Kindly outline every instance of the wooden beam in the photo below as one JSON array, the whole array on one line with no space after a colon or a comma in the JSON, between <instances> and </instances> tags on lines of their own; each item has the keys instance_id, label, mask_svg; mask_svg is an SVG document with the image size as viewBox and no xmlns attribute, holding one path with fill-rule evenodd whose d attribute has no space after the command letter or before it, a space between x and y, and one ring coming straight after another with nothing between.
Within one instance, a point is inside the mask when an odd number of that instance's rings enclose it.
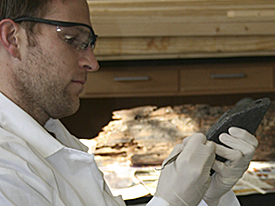
<instances>
[{"instance_id":1,"label":"wooden beam","mask_svg":"<svg viewBox=\"0 0 275 206\"><path fill-rule=\"evenodd\" d=\"M153 58L158 56L170 58L172 56L174 57L201 56L256 55L274 55L275 19L275 1L267 1L245 0L241 1L235 0L143 0L108 0L94 1L88 1L90 9L92 23L95 31L99 36L98 46L95 52L98 57L104 59L144 58L147 54Z\"/></svg>"},{"instance_id":2,"label":"wooden beam","mask_svg":"<svg viewBox=\"0 0 275 206\"><path fill-rule=\"evenodd\" d=\"M263 36L255 37L257 36L225 37L171 37L125 38L99 38L98 44L95 50L95 54L99 60L103 60L133 59L165 58L166 55L169 58L204 57L213 57L217 56L221 57L230 56L250 56L273 55L275 54L275 35L270 37Z\"/></svg>"}]
</instances>

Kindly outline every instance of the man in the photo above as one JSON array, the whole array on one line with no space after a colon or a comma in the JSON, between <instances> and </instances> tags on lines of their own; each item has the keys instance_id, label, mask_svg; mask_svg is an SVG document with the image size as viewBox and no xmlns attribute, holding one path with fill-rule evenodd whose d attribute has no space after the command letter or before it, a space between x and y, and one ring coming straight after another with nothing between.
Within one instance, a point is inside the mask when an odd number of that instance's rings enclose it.
<instances>
[{"instance_id":1,"label":"man","mask_svg":"<svg viewBox=\"0 0 275 206\"><path fill-rule=\"evenodd\" d=\"M96 40L96 36L92 30L89 15L89 10L85 0L2 0L0 4L1 13L0 32L0 56L1 60L0 73L1 78L0 85L0 205L46 206L50 205L61 206L82 206L126 205L120 197L113 197L111 193L95 163L93 156L86 153L87 148L68 132L58 119L75 113L79 106L79 95L83 89L88 71L97 71L99 67L92 50ZM231 147L231 149L220 146L206 140L204 134L195 134L185 139L182 144L176 146L170 157L178 156L174 162L168 162L162 170L156 194L147 205L173 205L239 205L231 189L247 168L257 145L257 139L247 132L237 128L231 128L228 134L222 134L220 138L222 142ZM227 163L221 163L214 160L215 153L228 159ZM209 174L212 167L216 172L211 178Z\"/></svg>"}]
</instances>

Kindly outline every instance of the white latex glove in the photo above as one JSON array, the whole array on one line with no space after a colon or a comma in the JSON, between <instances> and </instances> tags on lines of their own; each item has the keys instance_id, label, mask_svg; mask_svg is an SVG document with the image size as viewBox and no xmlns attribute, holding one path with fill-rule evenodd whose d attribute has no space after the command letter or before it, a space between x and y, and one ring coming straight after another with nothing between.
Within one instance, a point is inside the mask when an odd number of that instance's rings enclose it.
<instances>
[{"instance_id":1,"label":"white latex glove","mask_svg":"<svg viewBox=\"0 0 275 206\"><path fill-rule=\"evenodd\" d=\"M201 200L205 192L208 188L211 180L210 175L210 170L214 162L215 158L215 144L212 142L206 141L206 137L202 134L197 133L191 136L192 137L184 141L184 144L181 144L175 147L168 159L176 155L180 152L176 160L171 163L167 164L163 169L160 176L156 192L156 196L160 197L168 202L172 205L177 206L194 206L198 204ZM168 161L164 161L164 165Z\"/></svg>"},{"instance_id":2,"label":"white latex glove","mask_svg":"<svg viewBox=\"0 0 275 206\"><path fill-rule=\"evenodd\" d=\"M216 144L216 153L221 156L228 160L224 163L220 162L216 160L213 166L215 172L212 176L212 180L209 188L206 192L203 199L208 203L206 204L213 206L218 205L220 198L232 188L235 184L242 176L245 171L246 171L258 145L258 142L256 138L245 130L234 127L232 127L228 130L229 134L224 133L219 136L220 141L226 145L230 147L229 148Z\"/></svg>"}]
</instances>

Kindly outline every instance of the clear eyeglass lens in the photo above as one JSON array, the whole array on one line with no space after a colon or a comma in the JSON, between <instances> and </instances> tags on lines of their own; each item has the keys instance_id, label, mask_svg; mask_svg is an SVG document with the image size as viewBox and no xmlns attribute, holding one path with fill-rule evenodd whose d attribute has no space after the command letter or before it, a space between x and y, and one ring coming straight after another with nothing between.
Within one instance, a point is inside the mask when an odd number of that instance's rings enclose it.
<instances>
[{"instance_id":1,"label":"clear eyeglass lens","mask_svg":"<svg viewBox=\"0 0 275 206\"><path fill-rule=\"evenodd\" d=\"M93 51L95 45L91 43L93 39L93 35L91 33L89 29L83 26L79 26L65 27L57 26L57 33L59 37L60 38L67 43L73 47L78 50L86 50L90 45Z\"/></svg>"}]
</instances>

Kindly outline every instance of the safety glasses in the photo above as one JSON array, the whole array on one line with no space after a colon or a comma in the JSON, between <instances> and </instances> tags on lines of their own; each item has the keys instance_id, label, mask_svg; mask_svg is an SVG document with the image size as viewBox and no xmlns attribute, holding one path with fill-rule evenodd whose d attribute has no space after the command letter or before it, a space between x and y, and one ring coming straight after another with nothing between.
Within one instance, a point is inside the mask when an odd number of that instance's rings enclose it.
<instances>
[{"instance_id":1,"label":"safety glasses","mask_svg":"<svg viewBox=\"0 0 275 206\"><path fill-rule=\"evenodd\" d=\"M51 20L39 18L29 17L22 17L18 18L12 20L15 22L20 22L27 21L40 23L52 25L56 26L56 29L58 37L79 51L80 51L84 50L91 46L92 50L94 50L97 37L92 28L88 25L80 23Z\"/></svg>"}]
</instances>

